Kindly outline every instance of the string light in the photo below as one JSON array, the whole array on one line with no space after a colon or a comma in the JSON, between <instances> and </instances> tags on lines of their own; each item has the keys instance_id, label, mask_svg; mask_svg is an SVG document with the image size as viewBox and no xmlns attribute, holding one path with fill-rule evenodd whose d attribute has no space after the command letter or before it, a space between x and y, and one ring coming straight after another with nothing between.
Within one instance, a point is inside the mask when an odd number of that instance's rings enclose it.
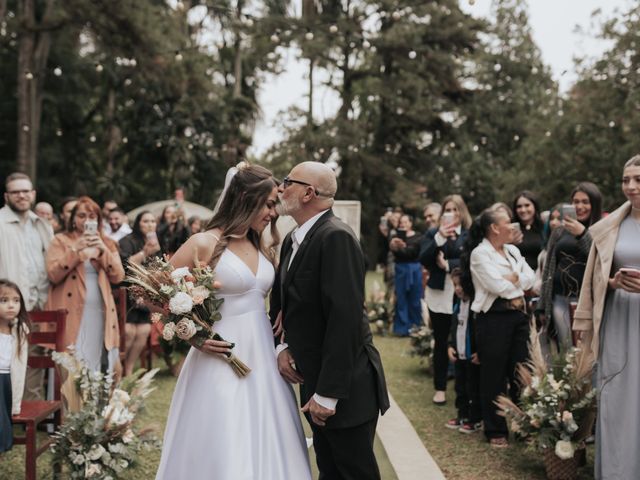
<instances>
[{"instance_id":1,"label":"string light","mask_svg":"<svg viewBox=\"0 0 640 480\"><path fill-rule=\"evenodd\" d=\"M28 71L26 72L25 73L25 78L28 80L32 80L34 77L32 73Z\"/></svg>"},{"instance_id":2,"label":"string light","mask_svg":"<svg viewBox=\"0 0 640 480\"><path fill-rule=\"evenodd\" d=\"M179 62L183 60L183 56L180 51L176 51L175 56L175 60Z\"/></svg>"},{"instance_id":3,"label":"string light","mask_svg":"<svg viewBox=\"0 0 640 480\"><path fill-rule=\"evenodd\" d=\"M56 67L53 71L54 75L59 77L60 76L62 75L62 69L60 67Z\"/></svg>"},{"instance_id":4,"label":"string light","mask_svg":"<svg viewBox=\"0 0 640 480\"><path fill-rule=\"evenodd\" d=\"M99 63L98 62L95 66L95 68L96 72L101 73L104 69L104 67Z\"/></svg>"},{"instance_id":5,"label":"string light","mask_svg":"<svg viewBox=\"0 0 640 480\"><path fill-rule=\"evenodd\" d=\"M331 25L329 28L330 33L334 34L338 32L338 27L335 25Z\"/></svg>"},{"instance_id":6,"label":"string light","mask_svg":"<svg viewBox=\"0 0 640 480\"><path fill-rule=\"evenodd\" d=\"M417 56L417 52L412 50L408 53L408 57L411 59L415 59Z\"/></svg>"}]
</instances>

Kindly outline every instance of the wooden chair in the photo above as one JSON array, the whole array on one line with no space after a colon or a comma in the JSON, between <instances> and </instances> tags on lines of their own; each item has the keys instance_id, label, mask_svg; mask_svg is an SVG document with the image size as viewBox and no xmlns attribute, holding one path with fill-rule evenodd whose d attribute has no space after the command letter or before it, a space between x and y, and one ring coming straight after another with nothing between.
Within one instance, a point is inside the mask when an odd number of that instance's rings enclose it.
<instances>
[{"instance_id":1,"label":"wooden chair","mask_svg":"<svg viewBox=\"0 0 640 480\"><path fill-rule=\"evenodd\" d=\"M42 355L28 355L28 365L33 368L54 368L54 400L24 400L21 404L21 413L12 417L13 424L24 425L25 436L14 436L14 444L26 446L26 455L25 464L26 480L36 480L37 457L47 450L52 441L48 439L37 446L36 432L38 424L53 424L56 429L61 425L62 421L63 404L60 391L61 383L59 371L50 355L51 349L61 352L65 351L64 340L64 335L67 310L33 312L29 314L32 329L28 336L29 344L44 346L46 354ZM45 331L40 331L40 327L46 324ZM53 473L60 474L59 466Z\"/></svg>"},{"instance_id":2,"label":"wooden chair","mask_svg":"<svg viewBox=\"0 0 640 480\"><path fill-rule=\"evenodd\" d=\"M125 287L121 287L113 289L113 293L118 321L120 336L119 346L120 354L120 359L124 366L124 362L126 355L126 336L125 329L127 313L127 291ZM149 371L152 367L152 357L153 353L151 348L150 335L147 339L147 344L140 355L141 365Z\"/></svg>"}]
</instances>

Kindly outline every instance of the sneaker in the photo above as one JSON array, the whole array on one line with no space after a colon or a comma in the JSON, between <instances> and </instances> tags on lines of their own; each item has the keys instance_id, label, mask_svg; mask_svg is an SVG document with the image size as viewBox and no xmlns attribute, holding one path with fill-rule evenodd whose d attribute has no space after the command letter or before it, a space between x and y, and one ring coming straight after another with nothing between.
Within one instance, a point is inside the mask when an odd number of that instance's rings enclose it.
<instances>
[{"instance_id":1,"label":"sneaker","mask_svg":"<svg viewBox=\"0 0 640 480\"><path fill-rule=\"evenodd\" d=\"M457 429L460 433L469 434L473 433L478 432L481 430L481 423L463 422L461 426Z\"/></svg>"},{"instance_id":2,"label":"sneaker","mask_svg":"<svg viewBox=\"0 0 640 480\"><path fill-rule=\"evenodd\" d=\"M445 427L451 429L461 429L464 424L463 420L460 419L456 417L449 420L445 423Z\"/></svg>"},{"instance_id":3,"label":"sneaker","mask_svg":"<svg viewBox=\"0 0 640 480\"><path fill-rule=\"evenodd\" d=\"M497 437L495 438L491 438L489 441L491 447L500 449L509 447L509 444L507 438L503 437Z\"/></svg>"}]
</instances>

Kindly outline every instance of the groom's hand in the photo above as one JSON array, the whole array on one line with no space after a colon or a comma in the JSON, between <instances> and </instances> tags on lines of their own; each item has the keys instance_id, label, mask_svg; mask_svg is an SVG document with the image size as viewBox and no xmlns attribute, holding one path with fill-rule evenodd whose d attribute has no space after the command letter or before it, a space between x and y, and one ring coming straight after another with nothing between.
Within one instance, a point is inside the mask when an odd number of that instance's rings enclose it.
<instances>
[{"instance_id":1,"label":"groom's hand","mask_svg":"<svg viewBox=\"0 0 640 480\"><path fill-rule=\"evenodd\" d=\"M312 396L309 401L301 408L302 412L309 413L313 422L314 423L320 426L325 426L326 420L335 414L335 410L328 409L317 403Z\"/></svg>"},{"instance_id":2,"label":"groom's hand","mask_svg":"<svg viewBox=\"0 0 640 480\"><path fill-rule=\"evenodd\" d=\"M304 383L303 377L295 370L295 362L289 350L285 349L279 353L277 360L278 368L281 375L284 379L290 383L295 384Z\"/></svg>"}]
</instances>

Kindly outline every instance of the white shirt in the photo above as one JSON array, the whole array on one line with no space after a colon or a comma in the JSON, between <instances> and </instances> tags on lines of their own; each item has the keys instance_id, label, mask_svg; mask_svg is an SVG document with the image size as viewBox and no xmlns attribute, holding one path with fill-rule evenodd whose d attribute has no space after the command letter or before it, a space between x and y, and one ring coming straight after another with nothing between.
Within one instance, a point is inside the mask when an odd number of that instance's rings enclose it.
<instances>
[{"instance_id":1,"label":"white shirt","mask_svg":"<svg viewBox=\"0 0 640 480\"><path fill-rule=\"evenodd\" d=\"M133 232L130 226L126 224L122 224L118 230L113 231L108 223L105 223L104 232L107 236L116 242L119 242L123 238Z\"/></svg>"},{"instance_id":2,"label":"white shirt","mask_svg":"<svg viewBox=\"0 0 640 480\"><path fill-rule=\"evenodd\" d=\"M510 245L503 245L505 256L501 255L486 238L471 252L471 268L472 278L475 290L475 297L471 308L475 313L487 312L497 298L512 299L523 297L524 291L533 287L535 280L535 273L521 255L517 247ZM502 277L513 272L517 273L519 278L517 285L516 285Z\"/></svg>"},{"instance_id":3,"label":"white shirt","mask_svg":"<svg viewBox=\"0 0 640 480\"><path fill-rule=\"evenodd\" d=\"M459 359L466 359L467 328L470 308L469 300L460 300L460 306L457 318L458 319L458 323L456 331L456 348Z\"/></svg>"},{"instance_id":4,"label":"white shirt","mask_svg":"<svg viewBox=\"0 0 640 480\"><path fill-rule=\"evenodd\" d=\"M0 333L0 373L10 373L11 365L13 356L14 342L13 336L9 334Z\"/></svg>"},{"instance_id":5,"label":"white shirt","mask_svg":"<svg viewBox=\"0 0 640 480\"><path fill-rule=\"evenodd\" d=\"M287 270L289 268L297 252L299 247L308 233L315 224L329 209L326 209L314 216L298 227L292 232L292 252ZM316 402L327 409L335 410L338 400L338 399L322 396L316 393L314 393L313 397ZM282 343L276 347L276 359L282 351L288 348L288 344Z\"/></svg>"}]
</instances>

